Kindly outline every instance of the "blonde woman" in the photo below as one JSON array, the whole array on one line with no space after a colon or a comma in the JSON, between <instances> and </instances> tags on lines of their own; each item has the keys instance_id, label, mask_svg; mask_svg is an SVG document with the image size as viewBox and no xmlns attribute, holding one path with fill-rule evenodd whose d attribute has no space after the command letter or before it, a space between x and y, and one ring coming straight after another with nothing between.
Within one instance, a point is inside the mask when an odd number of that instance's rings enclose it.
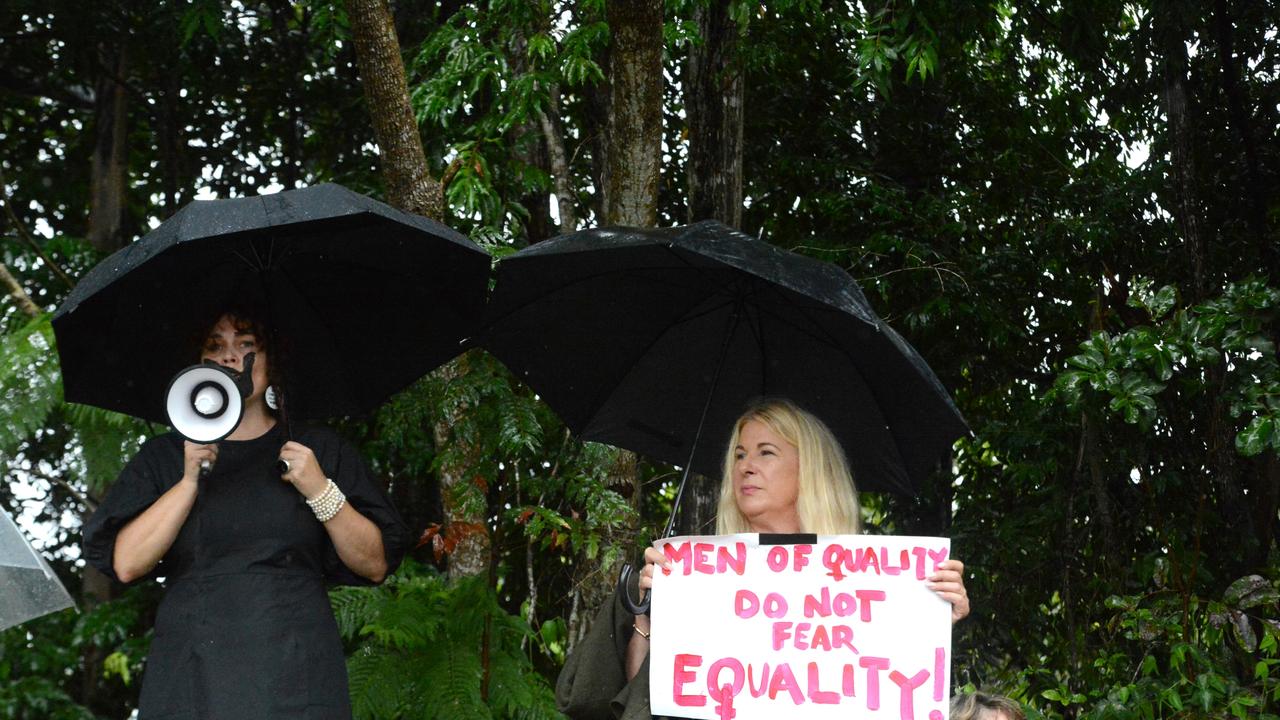
<instances>
[{"instance_id":1,"label":"blonde woman","mask_svg":"<svg viewBox=\"0 0 1280 720\"><path fill-rule=\"evenodd\" d=\"M755 404L738 418L726 451L717 516L717 533L777 533L860 534L860 507L850 470L841 446L821 420L786 399L771 399ZM569 659L557 685L557 697L563 711L575 719L618 718L625 720L648 718L647 662L650 631L648 615L629 615L616 597L595 622L610 632L607 638L597 636L595 644L585 640L586 652L579 650ZM940 563L929 579L931 588L952 606L952 623L969 615L970 607L963 581L963 563L950 559ZM651 547L645 550L645 566L638 579L640 589L651 589L655 567L669 565L662 553ZM609 659L610 647L617 653Z\"/></svg>"}]
</instances>

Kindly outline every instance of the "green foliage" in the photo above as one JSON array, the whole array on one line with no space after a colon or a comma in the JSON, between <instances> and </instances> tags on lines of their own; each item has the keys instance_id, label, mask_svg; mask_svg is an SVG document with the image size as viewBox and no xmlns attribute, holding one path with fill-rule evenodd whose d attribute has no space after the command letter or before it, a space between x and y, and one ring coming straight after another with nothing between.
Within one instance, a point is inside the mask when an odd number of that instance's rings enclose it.
<instances>
[{"instance_id":1,"label":"green foliage","mask_svg":"<svg viewBox=\"0 0 1280 720\"><path fill-rule=\"evenodd\" d=\"M1210 392L1230 408L1229 415L1244 425L1235 436L1235 447L1242 455L1254 456L1268 449L1280 452L1280 368L1274 342L1266 333L1280 311L1280 292L1257 279L1229 284L1221 296L1198 306L1174 310L1177 292L1170 285L1153 292L1149 281L1137 284L1129 304L1147 313L1153 324L1136 326L1117 334L1100 332L1079 346L1082 352L1066 360L1071 369L1060 376L1056 388L1070 406L1078 408L1108 398L1106 409L1148 430L1161 414L1156 401L1171 381L1178 384L1181 396ZM1212 388L1203 381L1209 372L1221 372L1221 380Z\"/></svg>"},{"instance_id":2,"label":"green foliage","mask_svg":"<svg viewBox=\"0 0 1280 720\"><path fill-rule=\"evenodd\" d=\"M42 428L53 409L60 402L61 388L50 317L46 314L32 320L11 334L0 335L0 391L0 414L8 420L0 425L0 457L11 456L16 453L21 443Z\"/></svg>"},{"instance_id":3,"label":"green foliage","mask_svg":"<svg viewBox=\"0 0 1280 720\"><path fill-rule=\"evenodd\" d=\"M129 695L127 686L141 671L151 636L147 609L155 604L155 588L132 588L119 598L82 613L69 609L0 632L0 718L49 718L55 720L79 720L99 717L96 711L105 711L116 717L129 713L119 697ZM111 659L100 683L104 691L91 711L75 689L84 674L84 655L91 648ZM107 702L114 693L114 706Z\"/></svg>"},{"instance_id":4,"label":"green foliage","mask_svg":"<svg viewBox=\"0 0 1280 720\"><path fill-rule=\"evenodd\" d=\"M1073 693L1069 698L1049 689L1041 695L1060 704L1064 713L1073 707L1082 710L1080 716L1094 720L1134 720L1176 716L1250 718L1272 720L1280 716L1280 646L1280 623L1276 623L1280 597L1273 583L1255 575L1237 579L1219 599L1209 599L1158 588L1144 595L1110 596L1105 603L1117 612L1100 632L1106 635L1105 645L1091 664L1095 676L1087 693Z\"/></svg>"},{"instance_id":5,"label":"green foliage","mask_svg":"<svg viewBox=\"0 0 1280 720\"><path fill-rule=\"evenodd\" d=\"M354 713L358 718L557 718L552 693L547 681L534 671L525 645L543 638L520 619L505 612L483 578L467 578L453 583L409 560L383 586L376 588L342 588L331 591L331 599L342 634L354 648L347 659Z\"/></svg>"}]
</instances>

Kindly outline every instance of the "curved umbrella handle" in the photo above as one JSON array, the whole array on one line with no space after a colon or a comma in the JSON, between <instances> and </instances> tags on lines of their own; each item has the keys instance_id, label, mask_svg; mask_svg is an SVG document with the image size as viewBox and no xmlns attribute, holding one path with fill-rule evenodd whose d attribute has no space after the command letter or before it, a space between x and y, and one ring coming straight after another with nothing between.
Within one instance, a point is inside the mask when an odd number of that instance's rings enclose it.
<instances>
[{"instance_id":1,"label":"curved umbrella handle","mask_svg":"<svg viewBox=\"0 0 1280 720\"><path fill-rule=\"evenodd\" d=\"M628 563L621 568L617 586L621 601L624 607L634 615L648 614L651 602L651 594L649 590L644 591L638 603L633 600L629 591L629 582L633 572L632 564Z\"/></svg>"}]
</instances>

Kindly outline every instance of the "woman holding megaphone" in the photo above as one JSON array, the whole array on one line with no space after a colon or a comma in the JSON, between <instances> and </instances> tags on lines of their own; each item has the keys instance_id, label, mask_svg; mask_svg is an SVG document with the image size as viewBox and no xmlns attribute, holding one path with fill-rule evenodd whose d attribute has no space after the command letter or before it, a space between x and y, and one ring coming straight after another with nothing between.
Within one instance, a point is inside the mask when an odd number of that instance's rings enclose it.
<instances>
[{"instance_id":1,"label":"woman holding megaphone","mask_svg":"<svg viewBox=\"0 0 1280 720\"><path fill-rule=\"evenodd\" d=\"M396 568L409 542L407 528L354 449L328 428L287 427L279 418L284 346L253 308L226 311L201 329L197 357L230 372L245 391L239 423L217 443L195 443L174 432L149 439L130 462L84 529L86 561L125 584L150 576L165 578L166 593L158 612L140 698L140 717L145 718L350 718L343 649L325 587L330 584L377 584Z\"/></svg>"}]
</instances>

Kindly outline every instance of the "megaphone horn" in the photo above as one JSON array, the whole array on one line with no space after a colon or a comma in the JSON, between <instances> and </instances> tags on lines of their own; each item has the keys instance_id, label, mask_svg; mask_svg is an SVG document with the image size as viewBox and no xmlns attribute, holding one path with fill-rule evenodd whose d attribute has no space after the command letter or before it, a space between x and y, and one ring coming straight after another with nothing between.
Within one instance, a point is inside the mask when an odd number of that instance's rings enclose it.
<instances>
[{"instance_id":1,"label":"megaphone horn","mask_svg":"<svg viewBox=\"0 0 1280 720\"><path fill-rule=\"evenodd\" d=\"M170 422L178 433L188 440L198 443L214 443L234 432L243 417L245 397L253 392L252 370L255 354L251 353L245 356L244 371L239 374L211 362L191 366L177 373L171 381L166 394L166 411Z\"/></svg>"}]
</instances>

